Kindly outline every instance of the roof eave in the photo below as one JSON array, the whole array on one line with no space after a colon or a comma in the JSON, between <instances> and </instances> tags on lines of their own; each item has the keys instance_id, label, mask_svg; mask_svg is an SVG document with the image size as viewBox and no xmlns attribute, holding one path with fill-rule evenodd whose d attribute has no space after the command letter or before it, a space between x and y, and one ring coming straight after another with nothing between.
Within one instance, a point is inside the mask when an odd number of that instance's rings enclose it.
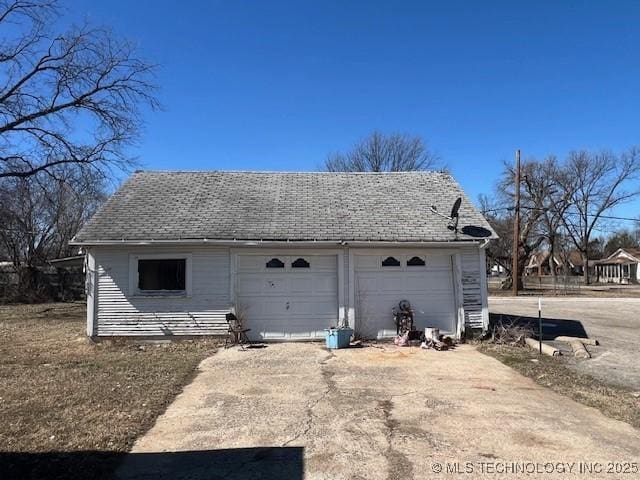
<instances>
[{"instance_id":1,"label":"roof eave","mask_svg":"<svg viewBox=\"0 0 640 480\"><path fill-rule=\"evenodd\" d=\"M368 241L332 240L231 240L205 239L180 239L158 240L154 239L136 240L73 240L69 245L86 247L105 246L139 246L162 245L168 246L173 245L204 245L227 246L243 246L247 247L264 246L339 246L366 247L389 246L422 247L446 247L466 245L485 245L490 239L460 239L447 241L443 240L437 241L392 241L372 240Z\"/></svg>"}]
</instances>

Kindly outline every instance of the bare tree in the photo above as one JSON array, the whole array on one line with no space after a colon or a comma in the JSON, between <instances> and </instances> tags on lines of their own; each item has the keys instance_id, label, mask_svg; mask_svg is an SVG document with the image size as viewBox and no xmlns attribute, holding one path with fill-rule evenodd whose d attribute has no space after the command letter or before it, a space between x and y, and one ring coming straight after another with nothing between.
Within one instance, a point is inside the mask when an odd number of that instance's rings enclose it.
<instances>
[{"instance_id":1,"label":"bare tree","mask_svg":"<svg viewBox=\"0 0 640 480\"><path fill-rule=\"evenodd\" d=\"M480 210L491 226L497 234L498 238L489 242L486 248L486 257L491 266L496 265L500 266L509 277L503 288L508 288L511 282L512 268L512 241L513 223L514 219L511 211L501 207L501 203L493 197L482 194L478 198Z\"/></svg>"},{"instance_id":2,"label":"bare tree","mask_svg":"<svg viewBox=\"0 0 640 480\"><path fill-rule=\"evenodd\" d=\"M427 170L435 168L440 159L428 149L421 137L402 134L394 134L386 135L375 131L367 137L356 143L351 150L345 153L336 153L329 155L324 164L325 170L332 172L389 172Z\"/></svg>"},{"instance_id":3,"label":"bare tree","mask_svg":"<svg viewBox=\"0 0 640 480\"><path fill-rule=\"evenodd\" d=\"M638 239L631 230L624 229L623 230L619 230L610 235L606 242L604 249L604 255L609 256L621 248L637 248L639 245Z\"/></svg>"},{"instance_id":4,"label":"bare tree","mask_svg":"<svg viewBox=\"0 0 640 480\"><path fill-rule=\"evenodd\" d=\"M615 207L636 197L640 192L637 180L640 174L640 149L635 147L619 155L606 151L595 153L584 151L572 152L564 165L565 173L560 179L559 183L564 195L569 201L569 206L562 218L567 233L583 258L585 283L589 284L589 252L592 235L602 223L607 212Z\"/></svg>"},{"instance_id":5,"label":"bare tree","mask_svg":"<svg viewBox=\"0 0 640 480\"><path fill-rule=\"evenodd\" d=\"M56 166L72 164L92 166L104 173L106 169L129 167L132 160L125 155L125 147L135 141L142 126L141 110L143 106L157 107L158 103L154 95L155 87L152 81L153 66L137 57L135 49L131 43L118 39L107 29L86 26L73 27L63 32L54 32L51 27L60 18L56 0L0 0L0 30L6 35L0 38L0 74L2 81L0 88L0 178L25 178L42 172L53 173Z\"/></svg>"},{"instance_id":6,"label":"bare tree","mask_svg":"<svg viewBox=\"0 0 640 480\"><path fill-rule=\"evenodd\" d=\"M632 230L632 233L634 240L635 238L637 243L640 247L640 217L637 217L634 223L636 223L635 224Z\"/></svg>"},{"instance_id":7,"label":"bare tree","mask_svg":"<svg viewBox=\"0 0 640 480\"><path fill-rule=\"evenodd\" d=\"M36 175L29 177L14 177L5 179L0 185L0 250L5 251L19 276L18 291L23 298L31 297L38 292L39 272L49 259L73 254L73 249L68 245L71 238L96 210L106 197L102 175L96 170L81 171L71 166L56 167L55 175Z\"/></svg>"},{"instance_id":8,"label":"bare tree","mask_svg":"<svg viewBox=\"0 0 640 480\"><path fill-rule=\"evenodd\" d=\"M539 236L544 238L549 250L548 263L549 271L553 277L556 273L555 259L560 252L564 258L567 254L560 238L564 231L563 218L569 206L569 196L559 185L567 173L558 162L555 156L549 156L544 161L528 160L524 165L522 178L526 197L529 201L525 203L524 208L533 209L539 214L536 230Z\"/></svg>"},{"instance_id":9,"label":"bare tree","mask_svg":"<svg viewBox=\"0 0 640 480\"><path fill-rule=\"evenodd\" d=\"M529 256L546 241L550 250L549 261L550 272L555 273L554 257L558 248L566 261L572 244L582 254L585 280L588 284L589 261L596 251L602 250L602 240L594 238L594 232L601 230L608 211L640 194L640 187L634 182L640 175L640 149L632 148L617 157L609 152L593 153L583 151L571 153L562 165L552 156L541 162L531 159L522 164L521 225L517 256L519 271L523 271ZM511 235L513 224L514 171L512 165L506 164L496 188L496 200L490 202L487 197L481 197L480 201L483 212L501 238L507 238L488 247L487 254L511 275L511 260L512 256Z\"/></svg>"},{"instance_id":10,"label":"bare tree","mask_svg":"<svg viewBox=\"0 0 640 480\"><path fill-rule=\"evenodd\" d=\"M531 159L522 163L521 168L522 187L520 203L521 207L520 214L520 235L518 243L517 259L519 275L517 279L519 289L523 288L522 275L530 255L542 244L546 237L542 232L542 223L544 202L549 190L549 184L541 179L545 178L541 173L540 164L536 161ZM512 164L505 163L503 172L496 188L497 197L502 204L513 205L515 194L515 170ZM511 225L513 225L513 218L510 219ZM507 283L505 286L510 287Z\"/></svg>"}]
</instances>

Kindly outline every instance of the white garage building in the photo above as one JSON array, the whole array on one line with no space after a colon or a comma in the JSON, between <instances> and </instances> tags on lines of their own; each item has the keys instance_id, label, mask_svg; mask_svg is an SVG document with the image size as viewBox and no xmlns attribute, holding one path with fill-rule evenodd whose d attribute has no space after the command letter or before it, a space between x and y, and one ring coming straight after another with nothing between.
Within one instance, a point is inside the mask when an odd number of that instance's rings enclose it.
<instances>
[{"instance_id":1,"label":"white garage building","mask_svg":"<svg viewBox=\"0 0 640 480\"><path fill-rule=\"evenodd\" d=\"M384 338L396 334L391 310L402 298L411 301L417 327L435 326L458 337L487 328L488 320L484 246L495 235L484 218L473 207L455 181L448 174L435 172L365 173L169 172L137 172L118 190L78 234L72 243L83 247L87 255L87 335L94 337L125 336L217 335L227 334L226 313L241 315L253 338L264 340L306 340L323 338L325 327L349 324L364 338ZM457 198L462 198L457 229L446 217Z\"/></svg>"}]
</instances>

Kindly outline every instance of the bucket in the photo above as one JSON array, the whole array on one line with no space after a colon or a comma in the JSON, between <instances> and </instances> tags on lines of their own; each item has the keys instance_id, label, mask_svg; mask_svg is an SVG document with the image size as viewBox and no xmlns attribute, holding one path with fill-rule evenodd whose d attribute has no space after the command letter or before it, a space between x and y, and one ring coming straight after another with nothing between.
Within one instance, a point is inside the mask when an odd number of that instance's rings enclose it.
<instances>
[{"instance_id":1,"label":"bucket","mask_svg":"<svg viewBox=\"0 0 640 480\"><path fill-rule=\"evenodd\" d=\"M427 327L426 329L425 327L425 339L428 340L439 340L440 332L438 328Z\"/></svg>"},{"instance_id":2,"label":"bucket","mask_svg":"<svg viewBox=\"0 0 640 480\"><path fill-rule=\"evenodd\" d=\"M350 340L353 333L353 329L349 328L329 328L325 329L326 335L326 347L329 349L333 349L348 348L350 344Z\"/></svg>"}]
</instances>

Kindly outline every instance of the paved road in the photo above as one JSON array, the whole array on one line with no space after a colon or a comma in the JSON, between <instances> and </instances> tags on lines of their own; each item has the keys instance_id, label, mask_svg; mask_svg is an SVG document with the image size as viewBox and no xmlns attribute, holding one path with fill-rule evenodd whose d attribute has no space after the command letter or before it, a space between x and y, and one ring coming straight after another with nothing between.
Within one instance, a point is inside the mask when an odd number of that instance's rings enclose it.
<instances>
[{"instance_id":1,"label":"paved road","mask_svg":"<svg viewBox=\"0 0 640 480\"><path fill-rule=\"evenodd\" d=\"M467 344L447 353L389 346L327 352L320 344L301 344L273 344L262 350L241 351L234 349L221 351L203 362L199 374L144 437L140 438L119 472L119 479L163 478L180 479L358 479L521 478L525 475L480 474L483 463L499 469L516 462L640 461L640 432L624 423L607 418L594 409L578 404L538 385ZM529 476L525 478L616 478L610 475L578 475L576 466L573 473L561 472ZM464 474L437 473L441 465L443 469L464 468L474 470ZM539 468L529 462L527 468Z\"/></svg>"},{"instance_id":2,"label":"paved road","mask_svg":"<svg viewBox=\"0 0 640 480\"><path fill-rule=\"evenodd\" d=\"M588 360L577 362L574 368L602 380L640 391L640 298L585 298L543 297L543 314L546 333L545 337L568 334L596 338L602 345L598 347L588 347L594 357ZM493 315L504 314L537 318L538 299L533 297L489 297L489 309Z\"/></svg>"}]
</instances>

